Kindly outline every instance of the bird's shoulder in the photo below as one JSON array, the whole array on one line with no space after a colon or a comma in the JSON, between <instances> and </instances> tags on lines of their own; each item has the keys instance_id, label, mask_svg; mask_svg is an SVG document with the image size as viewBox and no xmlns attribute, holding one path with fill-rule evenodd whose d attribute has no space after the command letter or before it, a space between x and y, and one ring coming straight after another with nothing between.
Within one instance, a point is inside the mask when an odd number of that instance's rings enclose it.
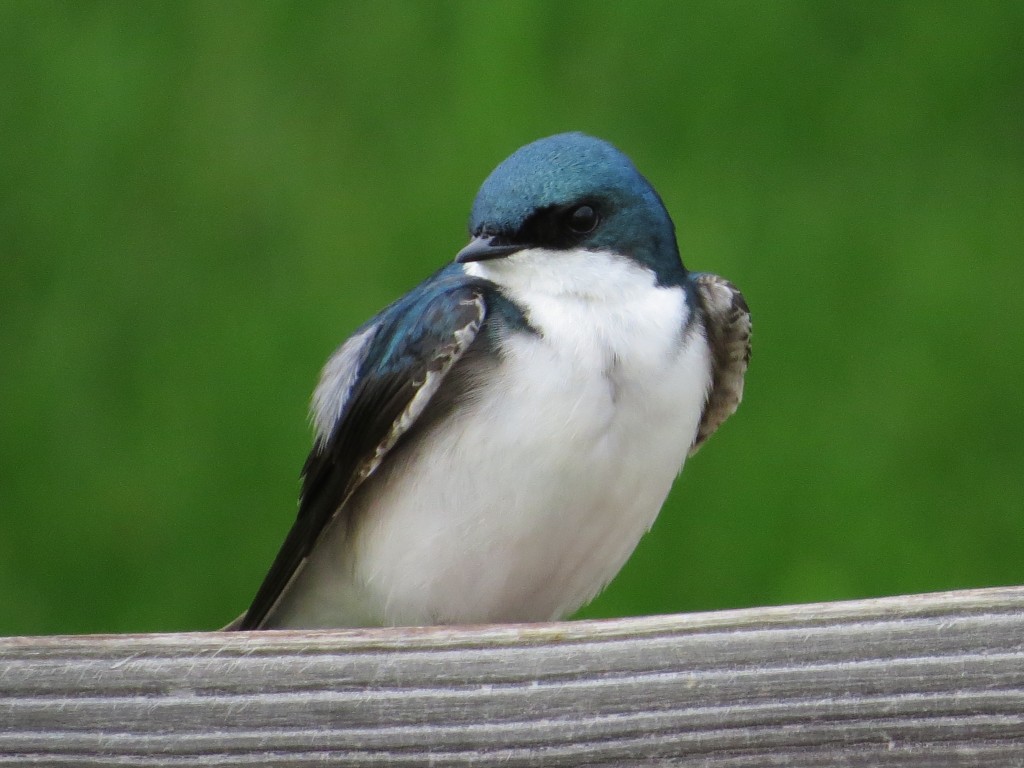
<instances>
[{"instance_id":1,"label":"bird's shoulder","mask_svg":"<svg viewBox=\"0 0 1024 768\"><path fill-rule=\"evenodd\" d=\"M337 464L339 450L359 458L358 466L344 466L354 472L349 482L356 485L373 472L383 457L417 422L444 384L450 398L453 387L445 381L453 368L468 356L478 360L496 351L501 335L512 329L530 330L523 310L491 281L467 274L460 264L449 264L377 314L334 354L328 363L314 396L313 413L316 437L310 463L324 455ZM303 498L311 492L312 473L307 463ZM346 497L355 489L348 486L342 495Z\"/></svg>"},{"instance_id":2,"label":"bird's shoulder","mask_svg":"<svg viewBox=\"0 0 1024 768\"><path fill-rule=\"evenodd\" d=\"M533 332L523 308L490 280L468 274L460 264L447 265L388 306L360 328L328 361L312 402L312 419L317 432L313 456L328 443L343 441L351 444L355 436L372 442L386 430L396 429L399 438L417 419L439 390L453 390L447 375L459 364L459 368L472 367L472 362L497 352L502 337L517 330ZM401 413L407 405L412 410Z\"/></svg>"}]
</instances>

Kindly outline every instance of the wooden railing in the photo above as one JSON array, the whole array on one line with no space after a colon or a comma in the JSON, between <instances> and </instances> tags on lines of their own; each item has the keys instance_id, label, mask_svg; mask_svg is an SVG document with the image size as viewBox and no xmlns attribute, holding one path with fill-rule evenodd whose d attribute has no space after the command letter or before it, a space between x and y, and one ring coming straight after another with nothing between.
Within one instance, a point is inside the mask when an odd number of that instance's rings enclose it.
<instances>
[{"instance_id":1,"label":"wooden railing","mask_svg":"<svg viewBox=\"0 0 1024 768\"><path fill-rule=\"evenodd\" d=\"M337 631L0 638L0 765L57 766L389 766L680 765L707 768L785 766L1024 766L1024 588L1001 588L859 601L614 620L537 625Z\"/></svg>"}]
</instances>

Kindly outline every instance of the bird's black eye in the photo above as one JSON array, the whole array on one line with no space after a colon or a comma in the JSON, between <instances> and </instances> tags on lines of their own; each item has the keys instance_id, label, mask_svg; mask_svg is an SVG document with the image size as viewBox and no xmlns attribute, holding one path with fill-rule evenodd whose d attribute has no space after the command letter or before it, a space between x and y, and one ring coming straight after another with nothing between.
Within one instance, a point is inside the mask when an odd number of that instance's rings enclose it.
<instances>
[{"instance_id":1,"label":"bird's black eye","mask_svg":"<svg viewBox=\"0 0 1024 768\"><path fill-rule=\"evenodd\" d=\"M569 211L567 219L568 226L575 234L585 234L593 231L597 226L600 220L598 213L590 205L581 205Z\"/></svg>"}]
</instances>

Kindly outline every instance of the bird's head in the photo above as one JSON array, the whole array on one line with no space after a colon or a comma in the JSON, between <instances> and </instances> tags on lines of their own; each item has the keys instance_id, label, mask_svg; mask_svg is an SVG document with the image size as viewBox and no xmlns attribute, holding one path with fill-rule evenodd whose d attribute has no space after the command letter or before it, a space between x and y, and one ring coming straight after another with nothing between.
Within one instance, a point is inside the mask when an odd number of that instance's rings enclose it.
<instances>
[{"instance_id":1,"label":"bird's head","mask_svg":"<svg viewBox=\"0 0 1024 768\"><path fill-rule=\"evenodd\" d=\"M472 240L456 257L462 263L490 261L537 249L556 259L559 252L600 252L622 256L654 272L659 284L676 284L687 276L679 257L673 222L657 192L624 154L607 142L579 133L565 133L541 139L522 147L496 167L481 186L472 207L469 225Z\"/></svg>"}]
</instances>

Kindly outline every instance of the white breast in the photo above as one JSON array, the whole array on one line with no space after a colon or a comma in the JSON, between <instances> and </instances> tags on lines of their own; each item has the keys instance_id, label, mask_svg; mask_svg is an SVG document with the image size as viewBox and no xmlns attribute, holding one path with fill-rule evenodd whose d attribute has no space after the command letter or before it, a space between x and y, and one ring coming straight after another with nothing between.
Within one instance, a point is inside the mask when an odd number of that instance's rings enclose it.
<instances>
[{"instance_id":1,"label":"white breast","mask_svg":"<svg viewBox=\"0 0 1024 768\"><path fill-rule=\"evenodd\" d=\"M567 615L594 596L618 571L653 522L694 438L711 377L707 343L697 328L684 335L687 308L681 288L656 286L651 271L608 253L527 251L496 261L466 265L466 272L492 280L523 308L538 334L515 332L505 338L503 361L493 381L399 464L392 461L374 496L363 495L349 519L357 521L353 531L328 529L300 578L309 584L281 618L310 626L367 623L414 624L549 620Z\"/></svg>"}]
</instances>

